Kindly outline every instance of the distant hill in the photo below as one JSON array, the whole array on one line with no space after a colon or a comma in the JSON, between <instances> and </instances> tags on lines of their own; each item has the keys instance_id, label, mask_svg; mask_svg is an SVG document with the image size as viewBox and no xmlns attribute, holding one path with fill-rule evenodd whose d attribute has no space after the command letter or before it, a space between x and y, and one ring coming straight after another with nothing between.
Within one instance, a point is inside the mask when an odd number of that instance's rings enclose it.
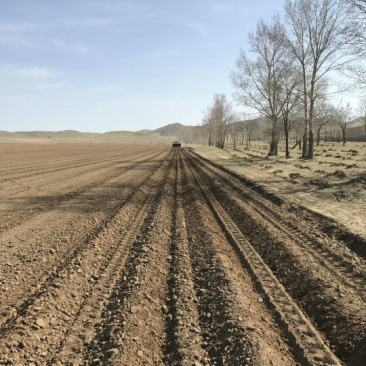
<instances>
[{"instance_id":1,"label":"distant hill","mask_svg":"<svg viewBox=\"0 0 366 366\"><path fill-rule=\"evenodd\" d=\"M111 131L103 133L96 133L82 132L74 130L54 131L22 131L16 132L0 131L0 141L27 142L83 142L87 143L92 142L107 142L116 143L128 140L147 141L147 142L158 141L169 143L173 140L190 141L192 136L196 135L195 130L199 127L193 126L187 126L180 123L172 123L153 130L146 129L134 132L132 131ZM347 139L355 141L366 141L365 131L361 118L357 118L348 124L347 133ZM269 124L266 118L261 117L250 120L240 121L232 123L240 128L249 122L255 122L256 127L253 132L253 139L260 135L266 129L268 129Z\"/></svg>"},{"instance_id":2,"label":"distant hill","mask_svg":"<svg viewBox=\"0 0 366 366\"><path fill-rule=\"evenodd\" d=\"M184 131L185 127L179 124L182 128L178 129L174 129L174 123L172 128L171 125L165 126L156 130L143 130L135 132L131 131L111 131L103 133L96 133L82 132L73 130L55 131L18 131L16 132L0 131L0 141L3 142L60 142L83 142L87 143L92 142L98 143L107 142L116 143L128 140L145 141L149 142L156 141L160 141L169 143L178 137L180 132Z\"/></svg>"},{"instance_id":3,"label":"distant hill","mask_svg":"<svg viewBox=\"0 0 366 366\"><path fill-rule=\"evenodd\" d=\"M357 118L352 121L348 123L348 128L352 128L357 127L364 126L363 122L361 117L359 117Z\"/></svg>"},{"instance_id":4,"label":"distant hill","mask_svg":"<svg viewBox=\"0 0 366 366\"><path fill-rule=\"evenodd\" d=\"M257 117L257 118L245 120L237 121L238 122L233 122L233 125L237 125L238 127L242 127L246 124L251 123L255 123L258 129L263 129L268 128L269 124L270 124L269 120L265 117Z\"/></svg>"},{"instance_id":5,"label":"distant hill","mask_svg":"<svg viewBox=\"0 0 366 366\"><path fill-rule=\"evenodd\" d=\"M180 123L172 123L152 131L159 134L163 136L167 136L176 137L183 136L186 132L195 128L195 126L185 126Z\"/></svg>"},{"instance_id":6,"label":"distant hill","mask_svg":"<svg viewBox=\"0 0 366 366\"><path fill-rule=\"evenodd\" d=\"M78 131L70 130L63 131L24 131L14 132L0 131L0 141L9 140L22 142L33 141L35 142L40 141L76 141L83 140L87 141L90 140L94 140L100 134L94 133L83 133Z\"/></svg>"},{"instance_id":7,"label":"distant hill","mask_svg":"<svg viewBox=\"0 0 366 366\"><path fill-rule=\"evenodd\" d=\"M54 131L18 131L16 132L0 131L0 139L34 140L32 139L41 140L92 140L97 142L101 142L115 140L130 138L144 138L148 139L165 138L177 138L184 135L186 131L191 130L195 126L185 126L180 123L173 123L154 130L145 129L138 131L110 131L103 133L96 133L82 132L74 130Z\"/></svg>"},{"instance_id":8,"label":"distant hill","mask_svg":"<svg viewBox=\"0 0 366 366\"><path fill-rule=\"evenodd\" d=\"M131 131L126 131L123 130L119 131L110 131L100 134L101 135L107 136L110 135L122 135L120 136L128 135L132 135L136 133Z\"/></svg>"},{"instance_id":9,"label":"distant hill","mask_svg":"<svg viewBox=\"0 0 366 366\"><path fill-rule=\"evenodd\" d=\"M15 132L17 136L21 137L40 138L57 138L61 139L65 138L67 139L71 138L90 137L94 137L98 134L94 133L84 133L74 130L65 130L63 131L23 131Z\"/></svg>"},{"instance_id":10,"label":"distant hill","mask_svg":"<svg viewBox=\"0 0 366 366\"><path fill-rule=\"evenodd\" d=\"M152 132L152 131L148 129L144 129L142 130L136 131L137 134L147 134Z\"/></svg>"}]
</instances>

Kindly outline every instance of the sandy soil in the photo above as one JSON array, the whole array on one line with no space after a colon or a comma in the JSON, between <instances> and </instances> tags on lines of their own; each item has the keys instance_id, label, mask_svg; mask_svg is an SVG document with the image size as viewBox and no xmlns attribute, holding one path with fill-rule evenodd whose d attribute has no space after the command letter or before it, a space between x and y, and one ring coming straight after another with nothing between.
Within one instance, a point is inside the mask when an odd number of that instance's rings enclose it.
<instances>
[{"instance_id":1,"label":"sandy soil","mask_svg":"<svg viewBox=\"0 0 366 366\"><path fill-rule=\"evenodd\" d=\"M119 145L104 144L1 145L1 153L9 156L0 162L0 287L0 365L202 365L360 365L366 363L365 254L350 250L343 240L326 234L301 215L273 202L241 179L209 163L189 150L147 144Z\"/></svg>"}]
</instances>

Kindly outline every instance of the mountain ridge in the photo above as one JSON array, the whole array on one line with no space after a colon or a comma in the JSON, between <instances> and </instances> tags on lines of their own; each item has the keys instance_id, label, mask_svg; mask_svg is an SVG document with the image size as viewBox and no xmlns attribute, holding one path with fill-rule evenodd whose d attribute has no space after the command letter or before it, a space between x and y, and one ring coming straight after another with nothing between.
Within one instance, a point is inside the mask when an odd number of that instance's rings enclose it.
<instances>
[{"instance_id":1,"label":"mountain ridge","mask_svg":"<svg viewBox=\"0 0 366 366\"><path fill-rule=\"evenodd\" d=\"M0 141L14 140L25 141L29 140L46 141L73 141L96 142L118 142L122 140L129 139L162 140L167 141L184 139L185 136L191 135L194 130L199 127L191 125L185 125L179 122L175 122L163 126L153 130L145 129L134 131L119 130L115 131L99 132L83 132L70 129L58 131L8 131L0 130ZM349 127L347 130L347 135L350 139L362 141L365 139L365 129L359 116L349 123ZM233 123L234 125L247 123L253 121L257 122L260 131L266 127L265 119L262 116L254 119L243 121L238 121Z\"/></svg>"}]
</instances>

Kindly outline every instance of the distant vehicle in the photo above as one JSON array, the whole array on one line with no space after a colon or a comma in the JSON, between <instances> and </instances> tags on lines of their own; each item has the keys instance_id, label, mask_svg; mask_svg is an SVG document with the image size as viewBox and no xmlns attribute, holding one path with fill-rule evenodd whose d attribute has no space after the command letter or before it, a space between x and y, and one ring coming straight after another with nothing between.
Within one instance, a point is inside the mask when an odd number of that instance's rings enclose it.
<instances>
[{"instance_id":1,"label":"distant vehicle","mask_svg":"<svg viewBox=\"0 0 366 366\"><path fill-rule=\"evenodd\" d=\"M181 143L177 141L174 141L172 145L172 147L181 147Z\"/></svg>"}]
</instances>

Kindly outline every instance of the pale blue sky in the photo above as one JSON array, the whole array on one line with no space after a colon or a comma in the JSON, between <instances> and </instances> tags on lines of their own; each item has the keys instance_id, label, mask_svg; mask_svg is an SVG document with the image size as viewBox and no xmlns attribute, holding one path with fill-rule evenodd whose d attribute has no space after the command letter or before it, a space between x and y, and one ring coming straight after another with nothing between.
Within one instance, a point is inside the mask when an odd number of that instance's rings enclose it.
<instances>
[{"instance_id":1,"label":"pale blue sky","mask_svg":"<svg viewBox=\"0 0 366 366\"><path fill-rule=\"evenodd\" d=\"M230 99L233 91L228 75L234 67L240 48L246 48L247 33L255 28L256 22L261 18L268 19L277 11L282 12L282 0L234 0L224 1L200 0L175 1L169 0L138 0L134 1L114 0L0 0L0 130L16 131L23 130L56 130L73 129L83 131L97 131L154 129L169 123L177 122L194 125L202 120L202 112L211 101L214 93L226 93Z\"/></svg>"}]
</instances>

